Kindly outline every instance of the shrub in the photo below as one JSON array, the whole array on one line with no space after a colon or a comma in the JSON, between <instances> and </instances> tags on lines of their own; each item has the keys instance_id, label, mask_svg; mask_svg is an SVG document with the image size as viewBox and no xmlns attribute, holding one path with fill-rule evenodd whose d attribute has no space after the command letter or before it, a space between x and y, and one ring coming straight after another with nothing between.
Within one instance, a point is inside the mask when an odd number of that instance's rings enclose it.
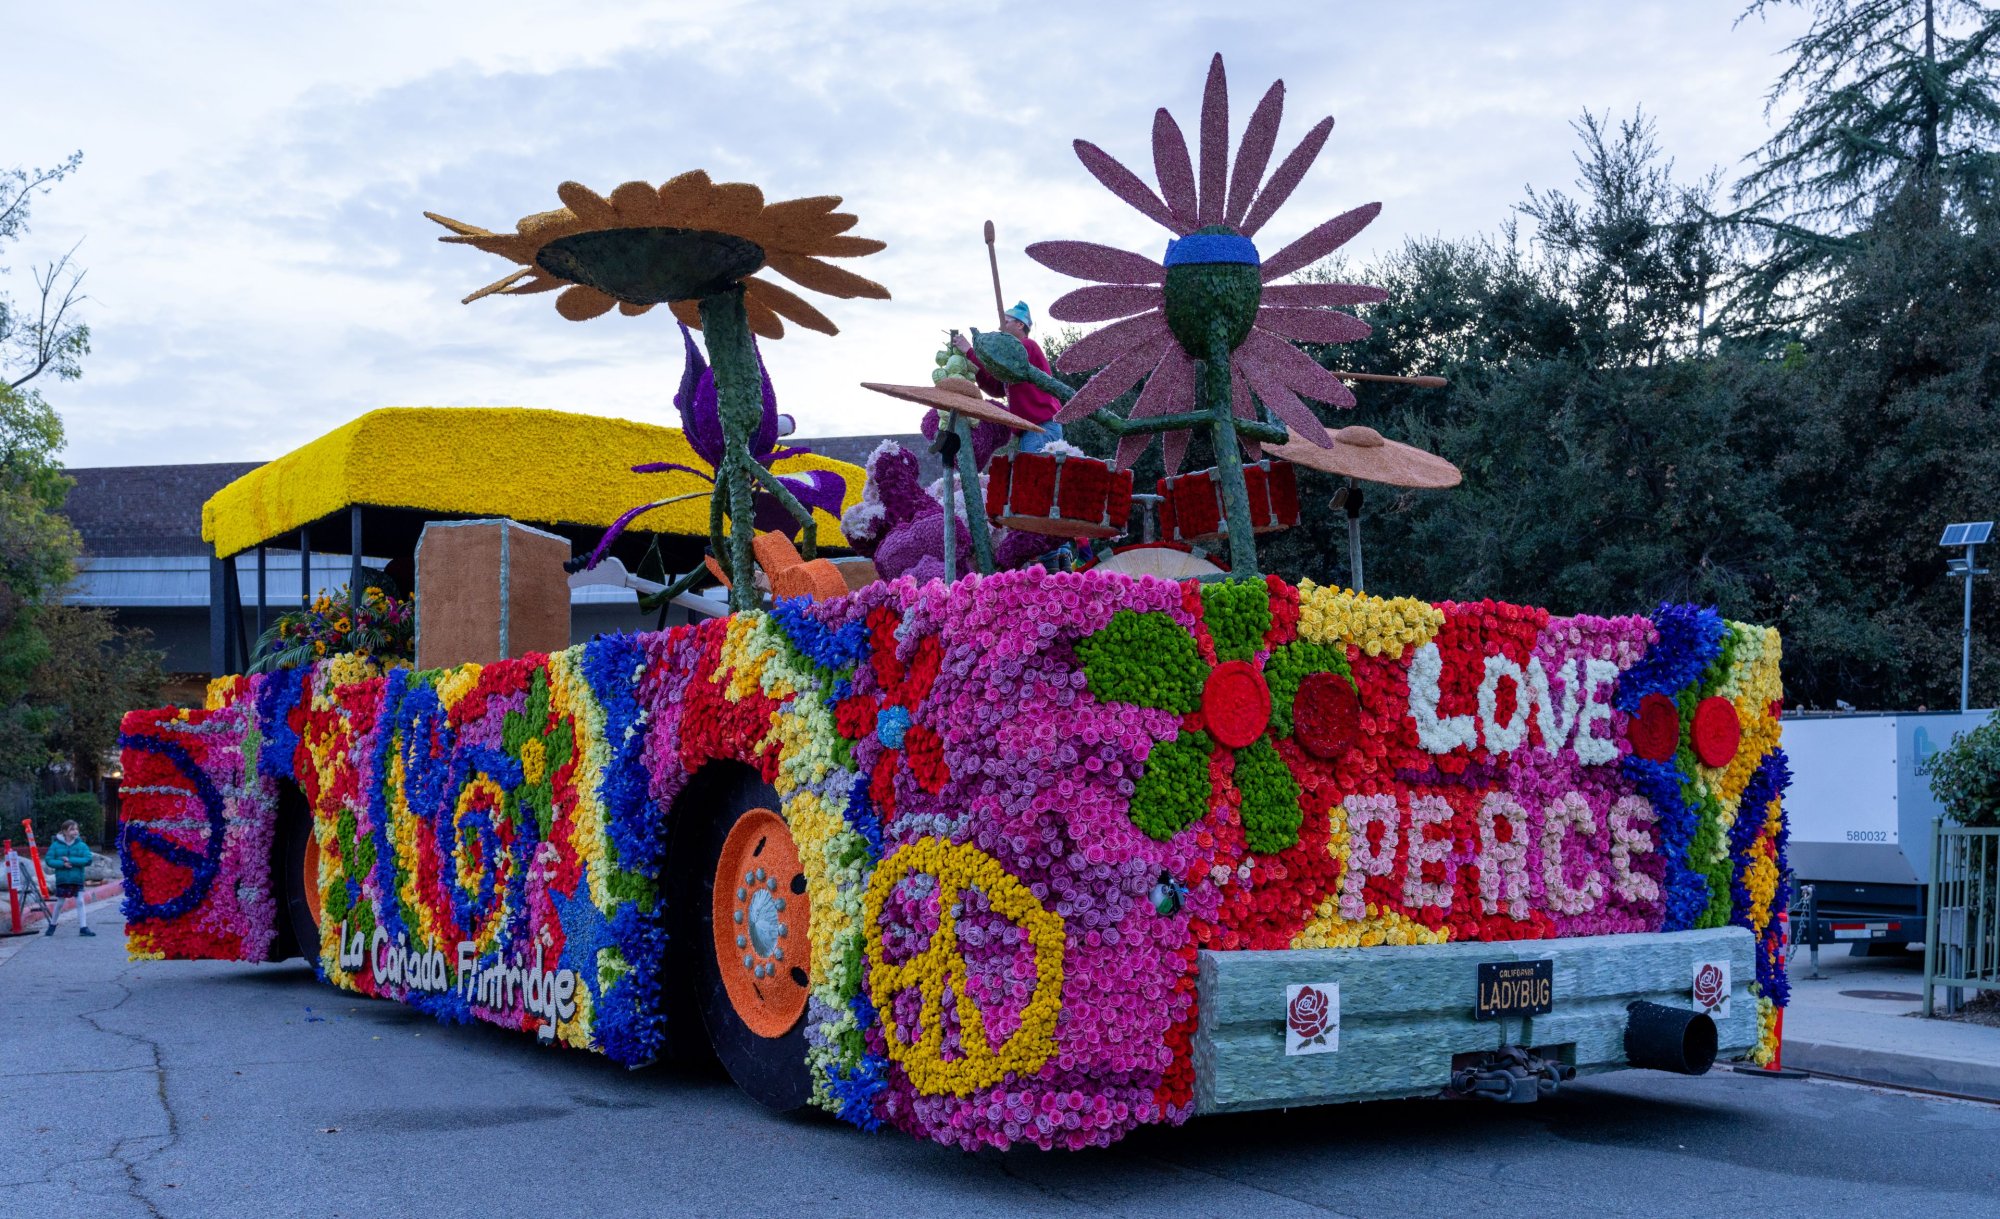
<instances>
[{"instance_id":1,"label":"shrub","mask_svg":"<svg viewBox=\"0 0 2000 1219\"><path fill-rule=\"evenodd\" d=\"M94 847L99 845L104 830L105 812L97 797L88 793L57 793L38 796L34 802L31 814L37 843L45 850L67 820L75 820L78 824L82 840ZM18 832L0 835L20 840Z\"/></svg>"},{"instance_id":2,"label":"shrub","mask_svg":"<svg viewBox=\"0 0 2000 1219\"><path fill-rule=\"evenodd\" d=\"M1931 791L1951 819L1972 826L2000 826L2000 715L1996 715L1978 728L1956 735L1950 746L1921 763L1920 771L1929 777Z\"/></svg>"}]
</instances>

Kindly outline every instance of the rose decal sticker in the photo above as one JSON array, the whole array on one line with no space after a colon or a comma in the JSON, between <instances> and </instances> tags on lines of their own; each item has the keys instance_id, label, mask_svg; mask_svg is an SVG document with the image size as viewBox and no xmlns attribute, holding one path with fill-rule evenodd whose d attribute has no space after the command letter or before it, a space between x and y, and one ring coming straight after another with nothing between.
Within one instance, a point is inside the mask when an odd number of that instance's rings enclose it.
<instances>
[{"instance_id":1,"label":"rose decal sticker","mask_svg":"<svg viewBox=\"0 0 2000 1219\"><path fill-rule=\"evenodd\" d=\"M1287 1056L1337 1051L1339 1026L1339 983L1295 984L1288 986L1285 1019Z\"/></svg>"},{"instance_id":2,"label":"rose decal sticker","mask_svg":"<svg viewBox=\"0 0 2000 1219\"><path fill-rule=\"evenodd\" d=\"M1697 1009L1706 1012L1716 1019L1728 1017L1731 992L1730 972L1728 961L1696 962L1693 968L1692 995Z\"/></svg>"}]
</instances>

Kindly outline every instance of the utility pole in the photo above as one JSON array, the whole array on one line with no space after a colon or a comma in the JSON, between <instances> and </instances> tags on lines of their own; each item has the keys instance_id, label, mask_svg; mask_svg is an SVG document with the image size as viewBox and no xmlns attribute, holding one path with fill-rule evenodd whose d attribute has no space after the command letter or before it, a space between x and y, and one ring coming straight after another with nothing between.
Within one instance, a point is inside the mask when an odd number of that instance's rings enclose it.
<instances>
[{"instance_id":1,"label":"utility pole","mask_svg":"<svg viewBox=\"0 0 2000 1219\"><path fill-rule=\"evenodd\" d=\"M1940 544L1945 547L1964 546L1964 557L1947 560L1947 576L1964 580L1962 629L1961 686L1960 712L1970 711L1970 661L1972 610L1972 582L1974 577L1989 574L1989 570L1976 565L1976 547L1990 540L1993 522L1952 523L1945 531Z\"/></svg>"}]
</instances>

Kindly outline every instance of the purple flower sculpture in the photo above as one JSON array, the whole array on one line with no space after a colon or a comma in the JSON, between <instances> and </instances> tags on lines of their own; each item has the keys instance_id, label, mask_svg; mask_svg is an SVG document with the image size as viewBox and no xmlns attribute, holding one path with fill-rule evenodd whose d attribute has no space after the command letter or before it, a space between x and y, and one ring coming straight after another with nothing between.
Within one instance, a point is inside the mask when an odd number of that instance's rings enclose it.
<instances>
[{"instance_id":1,"label":"purple flower sculpture","mask_svg":"<svg viewBox=\"0 0 2000 1219\"><path fill-rule=\"evenodd\" d=\"M679 326L687 353L683 375L674 399L684 436L706 468L674 462L650 462L631 467L633 473L683 472L713 484L725 456L725 440L715 376L686 325ZM773 384L758 352L758 363L762 386L762 415L750 443L752 461L767 468L777 460L812 452L803 446L780 446L781 422L790 420L778 412ZM840 515L846 492L845 477L831 471L815 470L777 477L805 508ZM754 526L757 531L778 530L795 539L802 526L776 497L760 489L754 494ZM586 570L600 562L614 540L635 520L650 510L684 499L684 495L651 501L628 510L611 525L587 559Z\"/></svg>"}]
</instances>

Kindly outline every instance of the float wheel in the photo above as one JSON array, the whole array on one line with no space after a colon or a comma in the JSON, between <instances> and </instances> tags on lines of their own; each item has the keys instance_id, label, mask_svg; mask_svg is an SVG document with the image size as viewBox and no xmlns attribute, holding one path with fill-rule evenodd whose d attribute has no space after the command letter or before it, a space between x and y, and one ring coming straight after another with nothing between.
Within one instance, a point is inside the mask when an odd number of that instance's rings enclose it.
<instances>
[{"instance_id":1,"label":"float wheel","mask_svg":"<svg viewBox=\"0 0 2000 1219\"><path fill-rule=\"evenodd\" d=\"M279 960L297 954L318 971L320 953L322 901L317 880L319 872L319 850L312 822L312 814L302 793L293 783L279 782L278 819L283 906L277 954Z\"/></svg>"},{"instance_id":2,"label":"float wheel","mask_svg":"<svg viewBox=\"0 0 2000 1219\"><path fill-rule=\"evenodd\" d=\"M810 984L810 931L806 884L796 844L780 814L777 793L748 767L730 764L707 768L676 803L677 913L670 943L678 945L681 976L692 983L693 999L710 1046L733 1081L761 1104L780 1112L802 1109L812 1096L804 1028Z\"/></svg>"}]
</instances>

